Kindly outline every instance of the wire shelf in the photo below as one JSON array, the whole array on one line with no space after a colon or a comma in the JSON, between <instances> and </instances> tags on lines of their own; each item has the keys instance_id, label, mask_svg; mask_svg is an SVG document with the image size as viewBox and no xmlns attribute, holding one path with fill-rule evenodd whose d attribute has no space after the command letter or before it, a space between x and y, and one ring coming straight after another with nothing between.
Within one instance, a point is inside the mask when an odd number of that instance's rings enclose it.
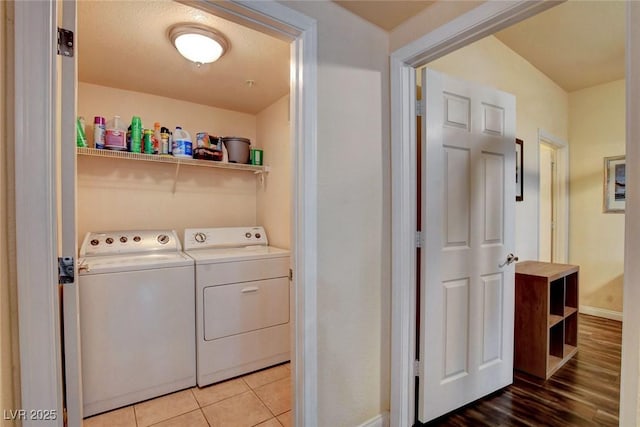
<instances>
[{"instance_id":1,"label":"wire shelf","mask_svg":"<svg viewBox=\"0 0 640 427\"><path fill-rule=\"evenodd\" d=\"M87 148L83 147L77 147L77 155L87 156L119 159L160 163L205 167L225 169L251 171L255 173L262 173L267 171L267 167L246 164L230 163L226 163L214 161L193 159L174 157L170 155L156 155L104 149Z\"/></svg>"}]
</instances>

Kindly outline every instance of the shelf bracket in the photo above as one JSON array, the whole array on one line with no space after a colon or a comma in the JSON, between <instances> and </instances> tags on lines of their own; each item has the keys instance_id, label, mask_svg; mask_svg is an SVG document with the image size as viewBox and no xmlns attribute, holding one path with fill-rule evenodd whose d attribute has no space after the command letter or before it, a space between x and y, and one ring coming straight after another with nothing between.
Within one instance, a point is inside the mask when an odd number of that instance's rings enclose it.
<instances>
[{"instance_id":1,"label":"shelf bracket","mask_svg":"<svg viewBox=\"0 0 640 427\"><path fill-rule=\"evenodd\" d=\"M270 170L270 166L264 166L262 170L258 170L254 171L254 175L258 176L260 183L264 188L265 174L268 173Z\"/></svg>"},{"instance_id":2,"label":"shelf bracket","mask_svg":"<svg viewBox=\"0 0 640 427\"><path fill-rule=\"evenodd\" d=\"M180 162L177 162L176 164L176 168L175 173L173 187L172 194L175 194L176 190L178 177L180 168Z\"/></svg>"}]
</instances>

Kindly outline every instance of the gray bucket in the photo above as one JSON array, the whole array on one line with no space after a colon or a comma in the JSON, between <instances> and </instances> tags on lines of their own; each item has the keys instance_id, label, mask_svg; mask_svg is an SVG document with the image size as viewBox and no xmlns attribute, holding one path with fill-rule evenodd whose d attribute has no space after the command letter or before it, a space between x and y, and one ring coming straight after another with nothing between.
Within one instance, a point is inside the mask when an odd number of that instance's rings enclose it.
<instances>
[{"instance_id":1,"label":"gray bucket","mask_svg":"<svg viewBox=\"0 0 640 427\"><path fill-rule=\"evenodd\" d=\"M238 137L223 137L222 139L228 152L228 158L229 162L234 163L238 163L245 164L249 163L250 155L250 140L246 138Z\"/></svg>"}]
</instances>

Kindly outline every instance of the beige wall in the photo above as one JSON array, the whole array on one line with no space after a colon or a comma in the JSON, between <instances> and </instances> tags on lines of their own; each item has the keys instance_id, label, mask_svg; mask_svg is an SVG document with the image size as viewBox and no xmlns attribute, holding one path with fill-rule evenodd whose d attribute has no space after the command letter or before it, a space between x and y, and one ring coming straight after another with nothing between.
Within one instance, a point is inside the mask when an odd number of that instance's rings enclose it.
<instances>
[{"instance_id":1,"label":"beige wall","mask_svg":"<svg viewBox=\"0 0 640 427\"><path fill-rule=\"evenodd\" d=\"M197 227L254 225L256 221L256 178L252 172L217 169L213 168L180 166L175 191L173 192L176 165L148 163L114 159L78 156L78 232L79 244L87 231L141 228L174 228L182 237L184 228ZM194 139L197 131L206 131L212 134L244 136L256 141L256 116L151 95L81 83L78 90L78 114L84 116L88 122L87 133L92 134L90 122L96 114L109 118L118 113L127 123L134 114L141 116L145 126L151 127L156 120L173 128L179 124L190 132Z\"/></svg>"},{"instance_id":2,"label":"beige wall","mask_svg":"<svg viewBox=\"0 0 640 427\"><path fill-rule=\"evenodd\" d=\"M547 77L493 36L490 36L454 52L427 65L429 67L463 79L493 87L516 95L516 136L524 141L524 201L516 203L516 245L515 252L521 260L538 258L538 172L539 168L538 153L538 129L541 128L563 140L568 141L568 116L569 98L567 93Z\"/></svg>"},{"instance_id":3,"label":"beige wall","mask_svg":"<svg viewBox=\"0 0 640 427\"><path fill-rule=\"evenodd\" d=\"M622 311L622 293L624 250L624 214L603 213L603 157L625 155L625 80L613 82L573 92L569 95L570 133L570 192L571 196L570 223L570 263L580 265L580 304L616 311Z\"/></svg>"},{"instance_id":4,"label":"beige wall","mask_svg":"<svg viewBox=\"0 0 640 427\"><path fill-rule=\"evenodd\" d=\"M155 120L172 130L178 125L189 132L194 140L197 132L206 131L213 135L226 136L243 136L255 141L256 116L252 115L154 95L79 82L78 87L78 116L84 116L87 124L87 137L91 146L93 146L93 118L97 115L104 116L108 122L114 115L119 114L128 127L134 114L140 116L145 127L152 128Z\"/></svg>"},{"instance_id":5,"label":"beige wall","mask_svg":"<svg viewBox=\"0 0 640 427\"><path fill-rule=\"evenodd\" d=\"M4 410L20 408L19 364L17 318L17 293L15 271L15 217L14 178L13 113L13 94L12 85L13 79L12 58L13 54L12 21L13 7L11 2L0 2L0 71L0 99L2 103L0 110L0 408ZM12 421L5 420L3 416L0 425L5 426L14 425Z\"/></svg>"},{"instance_id":6,"label":"beige wall","mask_svg":"<svg viewBox=\"0 0 640 427\"><path fill-rule=\"evenodd\" d=\"M284 3L318 20L318 121L317 136L318 186L318 281L317 285L318 317L318 426L355 426L389 409L390 330L390 180L388 34L378 28L358 18L331 2L294 2Z\"/></svg>"},{"instance_id":7,"label":"beige wall","mask_svg":"<svg viewBox=\"0 0 640 427\"><path fill-rule=\"evenodd\" d=\"M265 227L270 245L286 249L290 249L291 187L291 153L289 115L289 96L287 95L264 110L257 115L256 140L256 147L264 150L264 164L270 166L270 172L266 175L263 183L257 182L257 224Z\"/></svg>"}]
</instances>

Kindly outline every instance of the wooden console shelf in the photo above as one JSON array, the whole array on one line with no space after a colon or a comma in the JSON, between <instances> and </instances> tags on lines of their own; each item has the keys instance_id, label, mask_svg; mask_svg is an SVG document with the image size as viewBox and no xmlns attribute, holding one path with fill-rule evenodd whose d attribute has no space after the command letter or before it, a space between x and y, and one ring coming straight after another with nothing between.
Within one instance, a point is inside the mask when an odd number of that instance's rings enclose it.
<instances>
[{"instance_id":1,"label":"wooden console shelf","mask_svg":"<svg viewBox=\"0 0 640 427\"><path fill-rule=\"evenodd\" d=\"M516 263L515 286L515 324L514 337L515 341L514 364L515 368L541 378L547 379L570 359L578 351L578 283L579 267L574 265L558 264L530 261Z\"/></svg>"}]
</instances>

